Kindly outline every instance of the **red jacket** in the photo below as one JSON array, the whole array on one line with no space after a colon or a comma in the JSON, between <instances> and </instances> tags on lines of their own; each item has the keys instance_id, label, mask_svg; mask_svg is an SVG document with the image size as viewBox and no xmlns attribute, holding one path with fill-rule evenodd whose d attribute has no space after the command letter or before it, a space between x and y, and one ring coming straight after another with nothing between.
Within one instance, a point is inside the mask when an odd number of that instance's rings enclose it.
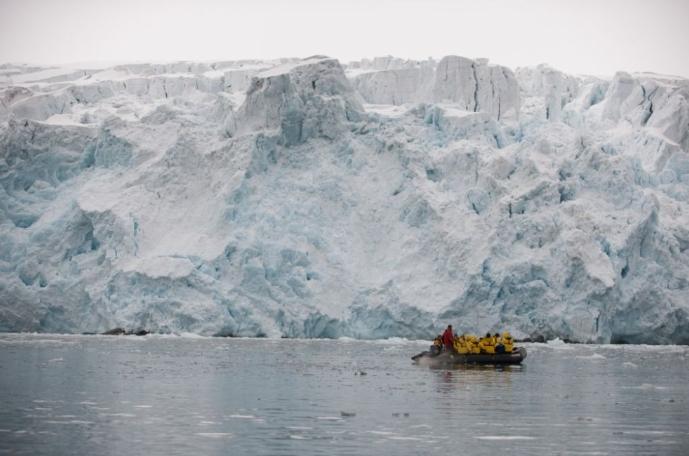
<instances>
[{"instance_id":1,"label":"red jacket","mask_svg":"<svg viewBox=\"0 0 689 456\"><path fill-rule=\"evenodd\" d=\"M444 346L448 348L452 348L453 346L454 339L454 335L451 329L447 328L443 334L442 339Z\"/></svg>"}]
</instances>

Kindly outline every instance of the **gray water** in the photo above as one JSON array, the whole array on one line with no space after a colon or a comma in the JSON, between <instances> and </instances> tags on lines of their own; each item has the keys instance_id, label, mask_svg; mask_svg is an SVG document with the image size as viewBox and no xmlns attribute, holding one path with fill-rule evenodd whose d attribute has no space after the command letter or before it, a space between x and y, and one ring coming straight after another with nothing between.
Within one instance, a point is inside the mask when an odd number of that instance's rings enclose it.
<instances>
[{"instance_id":1,"label":"gray water","mask_svg":"<svg viewBox=\"0 0 689 456\"><path fill-rule=\"evenodd\" d=\"M613 346L579 346L559 344L527 344L529 354L523 366L506 368L476 367L438 370L413 365L409 357L425 348L427 343L399 340L371 342L340 340L263 340L166 337L125 337L22 335L0 335L0 453L40 455L107 454L215 454L316 455L320 454L385 455L447 454L476 455L632 454L689 455L689 349L685 347Z\"/></svg>"}]
</instances>

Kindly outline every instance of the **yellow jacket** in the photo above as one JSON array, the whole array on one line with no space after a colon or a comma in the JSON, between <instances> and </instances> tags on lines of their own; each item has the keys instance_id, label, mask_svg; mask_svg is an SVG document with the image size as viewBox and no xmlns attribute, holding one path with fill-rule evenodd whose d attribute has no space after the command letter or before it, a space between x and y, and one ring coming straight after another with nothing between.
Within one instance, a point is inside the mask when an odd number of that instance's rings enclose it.
<instances>
[{"instance_id":1,"label":"yellow jacket","mask_svg":"<svg viewBox=\"0 0 689 456\"><path fill-rule=\"evenodd\" d=\"M484 337L479 341L480 350L482 353L493 354L495 353L495 346L492 337Z\"/></svg>"}]
</instances>

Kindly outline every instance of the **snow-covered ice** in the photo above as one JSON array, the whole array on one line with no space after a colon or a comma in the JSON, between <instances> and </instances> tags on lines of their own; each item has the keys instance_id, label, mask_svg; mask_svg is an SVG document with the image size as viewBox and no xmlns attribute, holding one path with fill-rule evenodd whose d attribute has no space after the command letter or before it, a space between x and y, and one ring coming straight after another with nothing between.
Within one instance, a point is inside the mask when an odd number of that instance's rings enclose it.
<instances>
[{"instance_id":1,"label":"snow-covered ice","mask_svg":"<svg viewBox=\"0 0 689 456\"><path fill-rule=\"evenodd\" d=\"M411 61L390 57L340 64L336 59L318 56L298 60L118 65L110 68L53 68L3 64L0 82L0 331L99 332L116 327L204 335L379 338L388 337L426 338L450 321L460 331L511 330L517 337L540 336L587 342L689 343L689 80L647 73L619 73L608 79L565 74L547 65L513 70L481 59L448 56L440 60Z\"/></svg>"}]
</instances>

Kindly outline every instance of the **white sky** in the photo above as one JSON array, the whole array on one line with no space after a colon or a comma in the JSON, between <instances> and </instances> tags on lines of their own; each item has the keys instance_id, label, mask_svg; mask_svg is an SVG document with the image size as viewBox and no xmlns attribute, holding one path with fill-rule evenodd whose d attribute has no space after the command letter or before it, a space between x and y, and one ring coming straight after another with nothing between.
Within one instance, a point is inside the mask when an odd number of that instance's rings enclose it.
<instances>
[{"instance_id":1,"label":"white sky","mask_svg":"<svg viewBox=\"0 0 689 456\"><path fill-rule=\"evenodd\" d=\"M611 75L617 70L652 71L689 77L689 0L317 0L196 0L0 0L0 62L54 63L240 59L247 58L304 57L315 54L325 54L347 61L387 54L416 59L454 54L470 57L488 57L492 62L514 67L546 62L566 72Z\"/></svg>"}]
</instances>

